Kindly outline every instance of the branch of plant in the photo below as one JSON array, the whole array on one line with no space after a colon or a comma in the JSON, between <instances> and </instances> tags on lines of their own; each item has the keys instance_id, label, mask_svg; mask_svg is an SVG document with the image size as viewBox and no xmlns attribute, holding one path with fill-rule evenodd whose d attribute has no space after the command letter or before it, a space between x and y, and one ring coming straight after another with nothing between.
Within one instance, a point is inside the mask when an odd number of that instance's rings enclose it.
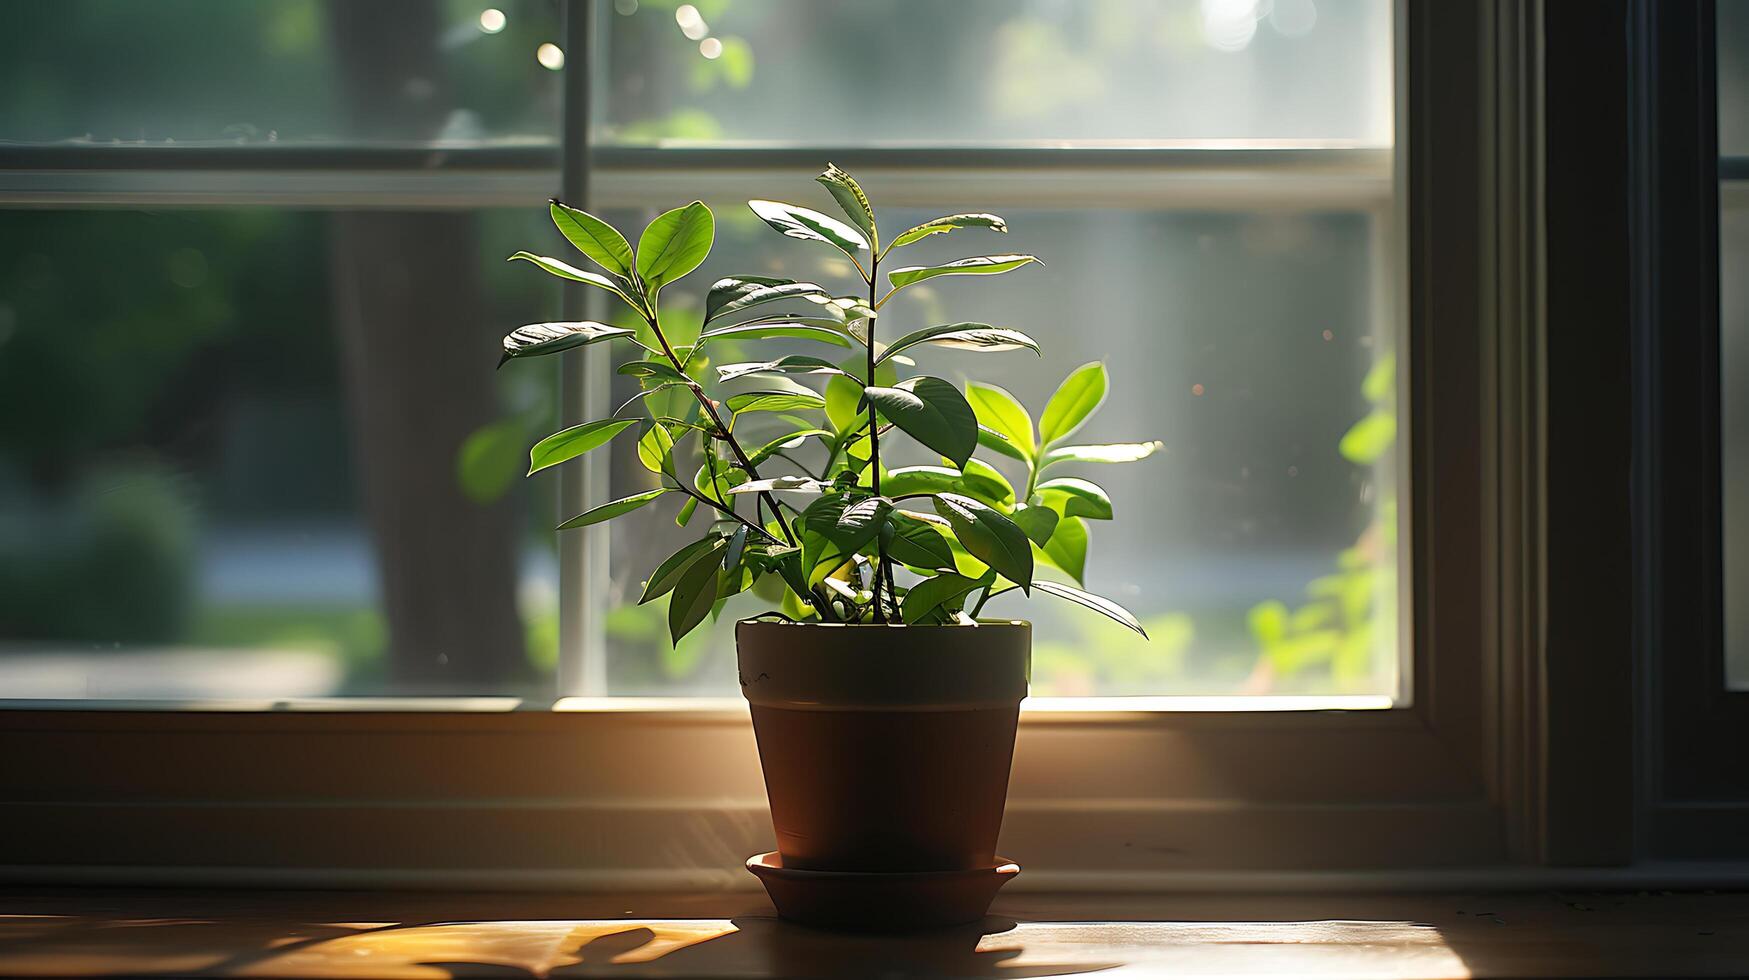
<instances>
[{"instance_id":1,"label":"branch of plant","mask_svg":"<svg viewBox=\"0 0 1749 980\"><path fill-rule=\"evenodd\" d=\"M880 437L876 403L865 395L868 405L867 412L870 448L871 485L875 497L881 496L881 469L879 449ZM876 564L873 575L872 604L875 619L882 623L888 622L887 615L882 606L882 580L887 572L887 561L884 545L877 534L876 539ZM876 384L876 340L877 318L870 316L866 322L866 371L864 383L865 389ZM871 253L871 262L866 277L872 309L875 297L879 263L879 256Z\"/></svg>"}]
</instances>

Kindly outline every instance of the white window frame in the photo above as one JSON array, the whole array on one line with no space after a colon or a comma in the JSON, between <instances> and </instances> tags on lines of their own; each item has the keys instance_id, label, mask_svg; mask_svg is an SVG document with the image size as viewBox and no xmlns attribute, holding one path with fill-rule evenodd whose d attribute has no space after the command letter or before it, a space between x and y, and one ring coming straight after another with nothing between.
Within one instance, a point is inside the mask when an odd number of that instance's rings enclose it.
<instances>
[{"instance_id":1,"label":"white window frame","mask_svg":"<svg viewBox=\"0 0 1749 980\"><path fill-rule=\"evenodd\" d=\"M1167 149L1060 160L1013 155L976 174L977 199L999 207L1005 188L1034 190L1036 165L1063 176L1053 193L1089 204L1225 200L1249 208L1286 204L1294 192L1367 205L1406 221L1408 338L1398 346L1408 409L1404 574L1413 609L1402 618L1413 663L1408 703L1369 711L1281 700L1153 699L1029 704L1023 715L1001 848L1027 866L1018 887L1184 887L1397 868L1480 870L1541 859L1558 827L1541 797L1535 579L1541 560L1534 458L1536 201L1534 60L1541 4L1496 0L1399 0L1395 14L1400 87L1394 161L1364 149ZM0 877L66 881L687 888L756 887L739 862L772 845L761 780L746 710L740 703L583 697L537 712L490 700L466 712L401 701L355 710L97 711L75 702L50 710L0 710L0 822L22 831L0 836ZM193 182L150 168L8 164L0 152L0 203L42 205L278 203L294 206L520 206L551 193L556 176L478 154L406 181L367 170L225 169ZM966 172L914 155L846 151L836 157L906 204L961 202ZM562 553L562 602L583 611L562 626L562 691L594 695L586 578L605 569L602 547L579 542ZM615 204L673 200L663 157L601 154L594 195ZM580 418L602 369L578 356L566 371L564 414ZM588 50L588 0L573 0L568 51ZM561 493L575 503L605 471L573 468ZM713 187L754 176L723 160ZM1394 168L1396 199L1381 203L1375 190ZM567 141L580 140L587 114L568 114ZM689 195L704 164L694 157L682 179ZM1289 166L1316 178L1279 180ZM587 99L580 72L566 87Z\"/></svg>"}]
</instances>

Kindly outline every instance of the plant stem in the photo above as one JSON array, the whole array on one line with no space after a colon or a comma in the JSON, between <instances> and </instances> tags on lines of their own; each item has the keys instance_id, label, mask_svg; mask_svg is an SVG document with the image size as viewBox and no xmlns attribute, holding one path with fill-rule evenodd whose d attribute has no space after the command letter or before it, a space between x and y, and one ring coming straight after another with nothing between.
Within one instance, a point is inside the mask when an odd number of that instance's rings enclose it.
<instances>
[{"instance_id":1,"label":"plant stem","mask_svg":"<svg viewBox=\"0 0 1749 980\"><path fill-rule=\"evenodd\" d=\"M733 434L723 422L714 404L698 383L687 377L687 386L710 418L714 426L731 448L749 479L759 479L759 475ZM686 377L683 364L674 352L659 324L653 307L640 310L661 346L662 352L673 365L677 372ZM783 532L786 544L792 545L797 544L792 529L784 519L775 499L767 491L759 494L776 516L780 528Z\"/></svg>"},{"instance_id":2,"label":"plant stem","mask_svg":"<svg viewBox=\"0 0 1749 980\"><path fill-rule=\"evenodd\" d=\"M879 435L876 404L872 399L867 399L870 448L871 485L875 497L881 496L881 469L879 449ZM876 621L885 624L888 620L882 605L882 579L888 567L884 547L877 533L876 538L877 561L873 576L872 605ZM867 318L866 341L866 366L865 387L876 385L876 317ZM873 251L871 242L871 259L868 274L869 300L872 308L877 289L879 255Z\"/></svg>"}]
</instances>

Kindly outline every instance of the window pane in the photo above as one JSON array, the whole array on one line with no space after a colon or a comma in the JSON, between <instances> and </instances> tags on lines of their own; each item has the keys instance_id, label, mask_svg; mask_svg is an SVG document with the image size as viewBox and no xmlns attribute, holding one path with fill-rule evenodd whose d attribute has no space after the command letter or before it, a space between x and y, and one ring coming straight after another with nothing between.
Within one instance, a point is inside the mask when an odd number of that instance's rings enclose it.
<instances>
[{"instance_id":1,"label":"window pane","mask_svg":"<svg viewBox=\"0 0 1749 980\"><path fill-rule=\"evenodd\" d=\"M0 36L0 140L141 145L240 145L451 141L459 143L553 141L558 130L559 74L538 61L542 45L560 41L557 4L532 0L493 0L498 6L425 0L373 0L367 3L328 3L317 0L153 0L60 0L8 9L9 27Z\"/></svg>"},{"instance_id":2,"label":"window pane","mask_svg":"<svg viewBox=\"0 0 1749 980\"><path fill-rule=\"evenodd\" d=\"M503 263L502 257L551 233L538 207L511 212L335 213L256 210L0 212L0 698L292 697L359 694L547 694L556 650L556 576L550 531L554 502L520 479L531 435L554 415L553 373L492 371L503 325L552 318L557 298L549 279Z\"/></svg>"},{"instance_id":3,"label":"window pane","mask_svg":"<svg viewBox=\"0 0 1749 980\"><path fill-rule=\"evenodd\" d=\"M1728 686L1749 691L1749 566L1749 1L1723 0L1717 6L1718 29L1719 133L1724 179L1720 192L1721 384L1725 589L1725 630Z\"/></svg>"},{"instance_id":4,"label":"window pane","mask_svg":"<svg viewBox=\"0 0 1749 980\"><path fill-rule=\"evenodd\" d=\"M1038 415L1056 384L1076 365L1100 358L1111 369L1110 399L1083 433L1088 442L1163 440L1166 451L1142 462L1068 470L1107 487L1118 511L1116 522L1092 521L1087 584L1135 611L1154 638L1148 643L1086 610L1048 597L994 601L986 612L1035 621L1035 695L1306 693L1397 693L1396 416L1388 253L1392 243L1381 211L1288 211L1004 210L1013 231L998 242L978 241L975 230L938 237L908 248L898 265L947 260L989 249L1039 254L1047 264L994 279L946 278L914 287L882 311L883 337L935 323L974 320L1023 329L1043 344L1043 360L1023 351L982 355L918 348L919 371L1002 384ZM731 621L764 608L758 598L742 596L725 609L716 627L669 648L663 602L633 606L652 567L689 538L660 503L612 523L612 612L608 618L609 682L613 694L735 693ZM849 287L856 274L835 251L776 236L736 201L712 201L719 218L717 250L698 273L664 293L664 311L698 305L709 282L730 273L781 274ZM628 444L616 446L613 496L652 485ZM720 362L794 348L795 341L760 341L712 354ZM881 211L883 227L902 228L940 213L897 207ZM894 439L888 465L941 462ZM1014 482L1025 476L1001 457L983 453ZM649 215L621 211L614 219L635 227Z\"/></svg>"},{"instance_id":5,"label":"window pane","mask_svg":"<svg viewBox=\"0 0 1749 980\"><path fill-rule=\"evenodd\" d=\"M598 87L598 139L603 143L646 144L668 141L780 141L819 145L961 144L1010 141L1325 140L1387 146L1391 141L1391 26L1388 0L975 0L890 0L880 3L822 3L793 0L700 0L682 5L654 0L603 0L601 9L606 78Z\"/></svg>"}]
</instances>

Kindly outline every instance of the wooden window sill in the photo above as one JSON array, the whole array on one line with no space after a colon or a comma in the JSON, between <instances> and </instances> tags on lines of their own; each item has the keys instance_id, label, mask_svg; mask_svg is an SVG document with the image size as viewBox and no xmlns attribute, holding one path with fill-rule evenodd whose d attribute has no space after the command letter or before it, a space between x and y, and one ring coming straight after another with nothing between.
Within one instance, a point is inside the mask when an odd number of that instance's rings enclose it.
<instances>
[{"instance_id":1,"label":"wooden window sill","mask_svg":"<svg viewBox=\"0 0 1749 980\"><path fill-rule=\"evenodd\" d=\"M1139 976L1309 975L1407 977L1742 974L1749 971L1749 894L1649 892L1346 894L1007 895L981 926L899 937L837 935L793 927L775 920L763 896L755 893L590 895L292 891L55 889L0 894L0 974L49 976L132 974L276 977L651 976L678 977L958 976L1033 977L1094 973Z\"/></svg>"}]
</instances>

